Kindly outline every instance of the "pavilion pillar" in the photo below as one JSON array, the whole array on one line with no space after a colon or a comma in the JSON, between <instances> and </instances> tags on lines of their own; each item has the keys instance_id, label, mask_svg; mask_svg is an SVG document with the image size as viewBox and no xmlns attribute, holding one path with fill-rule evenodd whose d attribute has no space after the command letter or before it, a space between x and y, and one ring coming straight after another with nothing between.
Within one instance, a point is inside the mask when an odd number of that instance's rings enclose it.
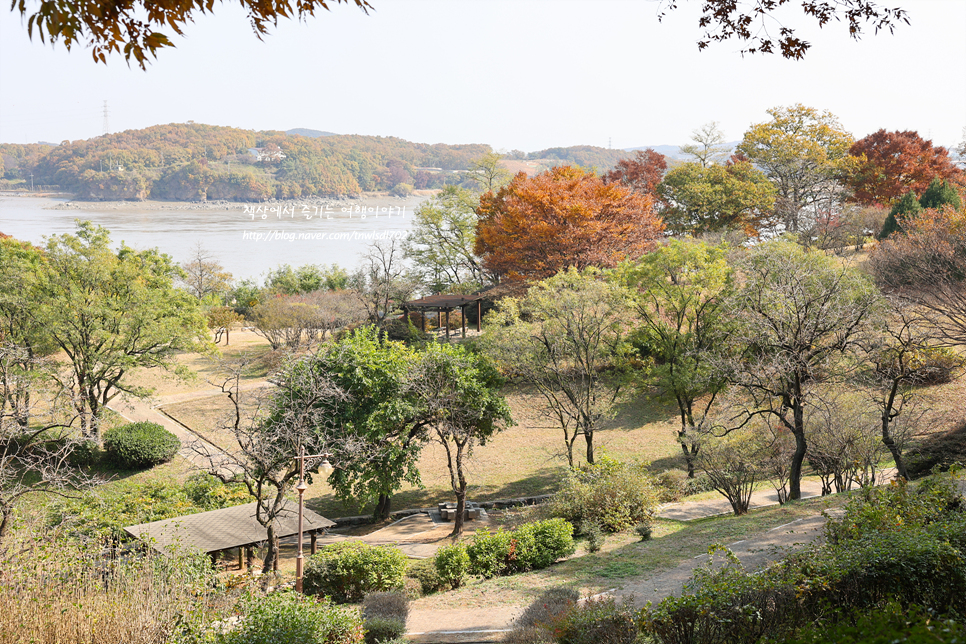
<instances>
[{"instance_id":1,"label":"pavilion pillar","mask_svg":"<svg viewBox=\"0 0 966 644\"><path fill-rule=\"evenodd\" d=\"M249 545L245 547L246 561L246 568L251 569L254 565L255 555L253 547Z\"/></svg>"},{"instance_id":2,"label":"pavilion pillar","mask_svg":"<svg viewBox=\"0 0 966 644\"><path fill-rule=\"evenodd\" d=\"M426 319L426 314L425 310L421 310L420 313L421 326L421 330L424 334L426 331L426 324L425 317Z\"/></svg>"},{"instance_id":3,"label":"pavilion pillar","mask_svg":"<svg viewBox=\"0 0 966 644\"><path fill-rule=\"evenodd\" d=\"M243 570L245 566L244 565L244 551L243 547L239 546L238 549L238 566L239 570Z\"/></svg>"},{"instance_id":4,"label":"pavilion pillar","mask_svg":"<svg viewBox=\"0 0 966 644\"><path fill-rule=\"evenodd\" d=\"M445 316L446 330L446 337L447 341L449 341L450 335L450 326L449 313L449 309L447 309L446 312Z\"/></svg>"},{"instance_id":5,"label":"pavilion pillar","mask_svg":"<svg viewBox=\"0 0 966 644\"><path fill-rule=\"evenodd\" d=\"M310 549L312 555L317 554L317 532L313 531L310 537L311 544Z\"/></svg>"},{"instance_id":6,"label":"pavilion pillar","mask_svg":"<svg viewBox=\"0 0 966 644\"><path fill-rule=\"evenodd\" d=\"M481 332L481 318L482 314L481 307L481 301L479 298L477 301L477 333Z\"/></svg>"},{"instance_id":7,"label":"pavilion pillar","mask_svg":"<svg viewBox=\"0 0 966 644\"><path fill-rule=\"evenodd\" d=\"M466 338L466 327L465 314L466 312L464 304L461 308L461 332L462 338Z\"/></svg>"},{"instance_id":8,"label":"pavilion pillar","mask_svg":"<svg viewBox=\"0 0 966 644\"><path fill-rule=\"evenodd\" d=\"M442 309L437 309L437 329L441 328L443 326L442 321Z\"/></svg>"}]
</instances>

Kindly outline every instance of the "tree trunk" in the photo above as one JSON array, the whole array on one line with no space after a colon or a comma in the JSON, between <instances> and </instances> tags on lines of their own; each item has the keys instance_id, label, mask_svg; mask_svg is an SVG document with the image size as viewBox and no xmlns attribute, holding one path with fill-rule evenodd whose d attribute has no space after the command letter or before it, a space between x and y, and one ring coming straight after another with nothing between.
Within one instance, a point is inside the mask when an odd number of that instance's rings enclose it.
<instances>
[{"instance_id":1,"label":"tree trunk","mask_svg":"<svg viewBox=\"0 0 966 644\"><path fill-rule=\"evenodd\" d=\"M595 461L594 458L593 430L589 430L589 431L585 429L584 434L585 439L586 443L586 456L588 464L593 465Z\"/></svg>"},{"instance_id":2,"label":"tree trunk","mask_svg":"<svg viewBox=\"0 0 966 644\"><path fill-rule=\"evenodd\" d=\"M890 428L890 419L888 411L882 414L881 422L882 442L890 452L894 460L897 470L898 476L905 480L909 480L908 474L902 454L891 435Z\"/></svg>"},{"instance_id":3,"label":"tree trunk","mask_svg":"<svg viewBox=\"0 0 966 644\"><path fill-rule=\"evenodd\" d=\"M694 463L698 448L697 444L693 444L689 447L686 442L687 432L685 427L681 427L683 428L678 432L679 440L686 464L687 472L687 476L690 480L695 478L695 467Z\"/></svg>"},{"instance_id":4,"label":"tree trunk","mask_svg":"<svg viewBox=\"0 0 966 644\"><path fill-rule=\"evenodd\" d=\"M789 492L788 496L789 500L799 500L801 497L801 484L802 468L807 450L807 445L804 432L804 428L798 425L798 417L800 412L796 408L796 430L794 433L796 441L796 448L793 455L789 475Z\"/></svg>"},{"instance_id":5,"label":"tree trunk","mask_svg":"<svg viewBox=\"0 0 966 644\"><path fill-rule=\"evenodd\" d=\"M461 489L456 491L456 497L457 501L456 506L456 512L454 520L454 528L452 532L452 536L458 536L462 534L465 522L466 506L466 488L464 483Z\"/></svg>"},{"instance_id":6,"label":"tree trunk","mask_svg":"<svg viewBox=\"0 0 966 644\"><path fill-rule=\"evenodd\" d=\"M377 521L385 520L389 518L391 510L391 496L380 492L374 514L374 519Z\"/></svg>"},{"instance_id":7,"label":"tree trunk","mask_svg":"<svg viewBox=\"0 0 966 644\"><path fill-rule=\"evenodd\" d=\"M278 549L278 540L275 534L273 522L267 526L267 550L263 565L262 574L268 574L277 569Z\"/></svg>"}]
</instances>

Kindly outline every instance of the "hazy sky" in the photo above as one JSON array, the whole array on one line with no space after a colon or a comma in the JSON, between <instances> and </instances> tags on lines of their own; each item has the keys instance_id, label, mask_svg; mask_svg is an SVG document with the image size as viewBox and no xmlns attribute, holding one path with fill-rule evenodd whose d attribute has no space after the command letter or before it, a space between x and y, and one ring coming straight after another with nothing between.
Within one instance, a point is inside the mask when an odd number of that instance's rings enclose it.
<instances>
[{"instance_id":1,"label":"hazy sky","mask_svg":"<svg viewBox=\"0 0 966 644\"><path fill-rule=\"evenodd\" d=\"M103 101L108 101L110 132L186 120L251 129L310 128L335 132L395 136L418 142L487 143L498 149L536 150L548 147L585 144L618 147L685 143L695 127L718 120L728 139L736 141L750 124L767 120L766 108L799 102L833 112L857 138L879 129L912 129L944 146L959 143L966 121L966 0L883 0L907 8L912 25L852 42L841 23L820 30L809 24L800 33L815 45L804 61L788 61L775 56L740 56L738 42L718 44L698 53L697 0L688 0L659 24L659 2L643 0L371 0L377 10L367 16L354 7L338 6L303 23L285 20L262 42L255 37L242 11L234 5L215 5L215 15L202 17L146 70L128 67L121 57L96 65L87 50L31 42L18 15L0 9L0 142L29 142L89 138L103 133Z\"/></svg>"}]
</instances>

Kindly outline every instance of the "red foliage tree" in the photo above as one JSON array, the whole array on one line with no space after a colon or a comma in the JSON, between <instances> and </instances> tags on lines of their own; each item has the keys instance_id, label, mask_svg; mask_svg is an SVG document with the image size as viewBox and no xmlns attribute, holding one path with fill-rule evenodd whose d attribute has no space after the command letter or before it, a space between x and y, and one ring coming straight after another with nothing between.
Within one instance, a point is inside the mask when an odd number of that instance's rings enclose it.
<instances>
[{"instance_id":1,"label":"red foliage tree","mask_svg":"<svg viewBox=\"0 0 966 644\"><path fill-rule=\"evenodd\" d=\"M667 169L665 156L648 147L646 150L637 150L633 159L622 159L618 161L614 169L603 175L604 181L608 183L616 182L625 185L642 194L653 194L657 185L661 182Z\"/></svg>"},{"instance_id":2,"label":"red foliage tree","mask_svg":"<svg viewBox=\"0 0 966 644\"><path fill-rule=\"evenodd\" d=\"M570 266L581 268L589 266L612 267L625 258L636 258L653 248L656 239L661 236L663 225L653 209L653 196L639 194L621 183L608 183L591 172L572 166L559 166L531 178L522 172L496 194L486 193L480 201L475 252L482 257L486 271L510 279L542 279Z\"/></svg>"},{"instance_id":3,"label":"red foliage tree","mask_svg":"<svg viewBox=\"0 0 966 644\"><path fill-rule=\"evenodd\" d=\"M925 191L933 179L938 177L942 181L962 181L962 173L950 158L946 148L933 146L931 141L922 139L915 131L889 132L880 130L854 143L848 152L854 160L846 179L854 192L854 198L857 202L870 205L889 203L911 190L918 195Z\"/></svg>"}]
</instances>

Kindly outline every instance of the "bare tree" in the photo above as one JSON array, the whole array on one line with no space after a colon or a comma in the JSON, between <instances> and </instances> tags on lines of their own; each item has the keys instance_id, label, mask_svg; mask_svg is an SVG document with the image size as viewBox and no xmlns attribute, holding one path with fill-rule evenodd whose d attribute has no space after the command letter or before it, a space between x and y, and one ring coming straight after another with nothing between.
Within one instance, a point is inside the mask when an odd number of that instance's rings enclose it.
<instances>
[{"instance_id":1,"label":"bare tree","mask_svg":"<svg viewBox=\"0 0 966 644\"><path fill-rule=\"evenodd\" d=\"M795 438L796 448L791 460L789 499L801 498L800 484L802 467L808 448L805 414L809 399L819 391L816 385L820 382L829 383L842 375L843 357L857 352L882 297L863 275L822 254L805 252L798 244L775 240L752 249L740 265L742 287L731 301L731 310L737 324L732 336L733 357L722 358L720 365L731 381L746 397L746 408L732 420L726 430L744 426L756 416L768 415L785 426Z\"/></svg>"},{"instance_id":2,"label":"bare tree","mask_svg":"<svg viewBox=\"0 0 966 644\"><path fill-rule=\"evenodd\" d=\"M0 380L2 384L0 407L0 543L8 533L11 519L19 504L32 495L67 495L72 490L83 489L99 483L100 479L70 466L69 459L79 442L72 426L77 419L69 388L61 387L51 373L56 366L47 361L28 357L28 349L4 343L0 348Z\"/></svg>"},{"instance_id":3,"label":"bare tree","mask_svg":"<svg viewBox=\"0 0 966 644\"><path fill-rule=\"evenodd\" d=\"M350 276L348 284L365 308L370 321L378 323L392 313L399 303L408 299L415 289L415 282L407 273L403 260L402 244L393 238L386 242L373 242L364 257L362 265Z\"/></svg>"},{"instance_id":4,"label":"bare tree","mask_svg":"<svg viewBox=\"0 0 966 644\"><path fill-rule=\"evenodd\" d=\"M344 399L343 393L326 378L295 365L288 365L272 378L273 388L248 391L241 389L241 376L247 365L243 361L225 365L228 373L217 384L232 404L232 412L222 428L233 435L237 448L222 451L205 442L198 441L190 445L191 449L206 460L208 472L226 483L242 482L256 501L256 520L266 528L267 551L263 564L263 573L268 573L277 567L278 539L275 533L275 521L285 510L285 499L298 481L299 468L295 459L301 446L309 453L323 453L327 447L319 438L325 434L318 429L327 426L330 409Z\"/></svg>"},{"instance_id":5,"label":"bare tree","mask_svg":"<svg viewBox=\"0 0 966 644\"><path fill-rule=\"evenodd\" d=\"M224 269L211 253L199 242L191 249L191 254L188 261L181 265L183 273L179 280L191 294L200 301L211 295L215 295L228 292L231 287L232 275Z\"/></svg>"}]
</instances>

